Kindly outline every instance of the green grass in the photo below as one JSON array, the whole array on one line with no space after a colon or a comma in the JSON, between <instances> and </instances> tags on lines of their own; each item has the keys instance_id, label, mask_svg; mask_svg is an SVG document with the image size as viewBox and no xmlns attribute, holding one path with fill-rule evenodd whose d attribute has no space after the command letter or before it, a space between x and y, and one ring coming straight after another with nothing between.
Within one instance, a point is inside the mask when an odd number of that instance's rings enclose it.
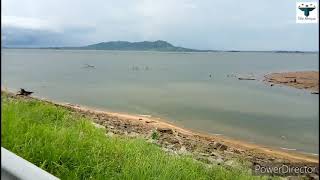
<instances>
[{"instance_id":1,"label":"green grass","mask_svg":"<svg viewBox=\"0 0 320 180\"><path fill-rule=\"evenodd\" d=\"M35 100L26 100L9 98L6 94L2 93L2 129L1 134L2 142L2 146L58 177L62 179L172 179L254 179L259 177L251 176L249 172L244 170L229 170L220 166L208 167L194 160L190 157L168 155L155 145L148 143L142 139L131 139L123 137L107 137L104 130L95 128L89 120L73 113L61 107L57 107L53 105Z\"/></svg>"},{"instance_id":2,"label":"green grass","mask_svg":"<svg viewBox=\"0 0 320 180\"><path fill-rule=\"evenodd\" d=\"M159 139L159 135L157 131L154 130L151 135L151 138L155 140L158 140Z\"/></svg>"}]
</instances>

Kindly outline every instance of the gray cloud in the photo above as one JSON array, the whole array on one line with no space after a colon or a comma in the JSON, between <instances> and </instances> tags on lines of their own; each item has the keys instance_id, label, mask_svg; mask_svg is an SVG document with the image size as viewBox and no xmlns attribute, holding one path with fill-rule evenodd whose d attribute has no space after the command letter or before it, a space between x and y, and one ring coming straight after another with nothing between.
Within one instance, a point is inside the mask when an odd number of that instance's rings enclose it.
<instances>
[{"instance_id":1,"label":"gray cloud","mask_svg":"<svg viewBox=\"0 0 320 180\"><path fill-rule=\"evenodd\" d=\"M204 0L200 1L188 0L124 0L120 1L104 0L79 1L73 0L48 0L44 1L38 0L21 1L15 0L6 0L2 1L3 9L3 29L7 29L3 35L7 43L14 45L29 45L37 46L66 45L76 46L104 41L119 40L138 41L163 39L176 45L201 49L228 49L251 50L318 50L318 34L317 25L309 24L295 24L295 1L289 0L278 1L274 0L263 0L258 2L253 0L236 1L226 0Z\"/></svg>"}]
</instances>

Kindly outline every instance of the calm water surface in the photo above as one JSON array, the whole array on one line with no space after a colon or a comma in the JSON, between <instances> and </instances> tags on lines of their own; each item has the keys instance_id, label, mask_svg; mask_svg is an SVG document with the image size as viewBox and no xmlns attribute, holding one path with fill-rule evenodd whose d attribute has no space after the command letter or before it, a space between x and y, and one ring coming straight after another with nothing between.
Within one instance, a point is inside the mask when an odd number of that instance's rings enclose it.
<instances>
[{"instance_id":1,"label":"calm water surface","mask_svg":"<svg viewBox=\"0 0 320 180\"><path fill-rule=\"evenodd\" d=\"M228 75L232 74L246 76L253 74L260 79L265 74L271 72L311 70L318 70L318 54L276 53L181 53L139 52L63 50L38 50L4 49L2 53L2 78L1 85L15 91L21 87L37 92L34 95L61 101L86 105L116 111L138 114L147 114L166 119L185 127L213 134L221 134L234 138L271 146L293 149L305 152L319 154L318 143L319 130L318 126L319 112L318 95L313 95L306 91L285 87L275 86L271 87L261 81L240 81ZM93 65L97 68L85 68L85 64Z\"/></svg>"}]
</instances>

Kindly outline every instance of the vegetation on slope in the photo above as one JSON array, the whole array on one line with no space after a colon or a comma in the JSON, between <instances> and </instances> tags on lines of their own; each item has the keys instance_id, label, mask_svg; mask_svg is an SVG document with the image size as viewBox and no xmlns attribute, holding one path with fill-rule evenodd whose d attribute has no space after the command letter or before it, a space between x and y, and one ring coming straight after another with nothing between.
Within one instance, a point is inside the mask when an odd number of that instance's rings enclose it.
<instances>
[{"instance_id":1,"label":"vegetation on slope","mask_svg":"<svg viewBox=\"0 0 320 180\"><path fill-rule=\"evenodd\" d=\"M58 177L62 179L168 179L253 179L258 178L250 175L248 171L236 169L231 170L220 166L209 167L186 156L169 155L153 144L148 143L142 139L132 139L124 137L107 137L104 130L95 128L89 120L83 117L62 107L58 107L54 105L36 100L20 98L12 98L2 92L2 129L1 134L2 142L2 146Z\"/></svg>"}]
</instances>

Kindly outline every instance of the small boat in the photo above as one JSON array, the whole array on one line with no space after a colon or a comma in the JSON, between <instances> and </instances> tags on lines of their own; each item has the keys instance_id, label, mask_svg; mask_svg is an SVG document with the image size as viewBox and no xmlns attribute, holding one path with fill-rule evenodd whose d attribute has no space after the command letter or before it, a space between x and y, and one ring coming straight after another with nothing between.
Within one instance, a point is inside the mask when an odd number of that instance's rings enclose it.
<instances>
[{"instance_id":1,"label":"small boat","mask_svg":"<svg viewBox=\"0 0 320 180\"><path fill-rule=\"evenodd\" d=\"M95 66L87 64L85 64L85 68L95 68Z\"/></svg>"},{"instance_id":2,"label":"small boat","mask_svg":"<svg viewBox=\"0 0 320 180\"><path fill-rule=\"evenodd\" d=\"M238 80L257 80L254 78L243 78L239 77Z\"/></svg>"}]
</instances>

